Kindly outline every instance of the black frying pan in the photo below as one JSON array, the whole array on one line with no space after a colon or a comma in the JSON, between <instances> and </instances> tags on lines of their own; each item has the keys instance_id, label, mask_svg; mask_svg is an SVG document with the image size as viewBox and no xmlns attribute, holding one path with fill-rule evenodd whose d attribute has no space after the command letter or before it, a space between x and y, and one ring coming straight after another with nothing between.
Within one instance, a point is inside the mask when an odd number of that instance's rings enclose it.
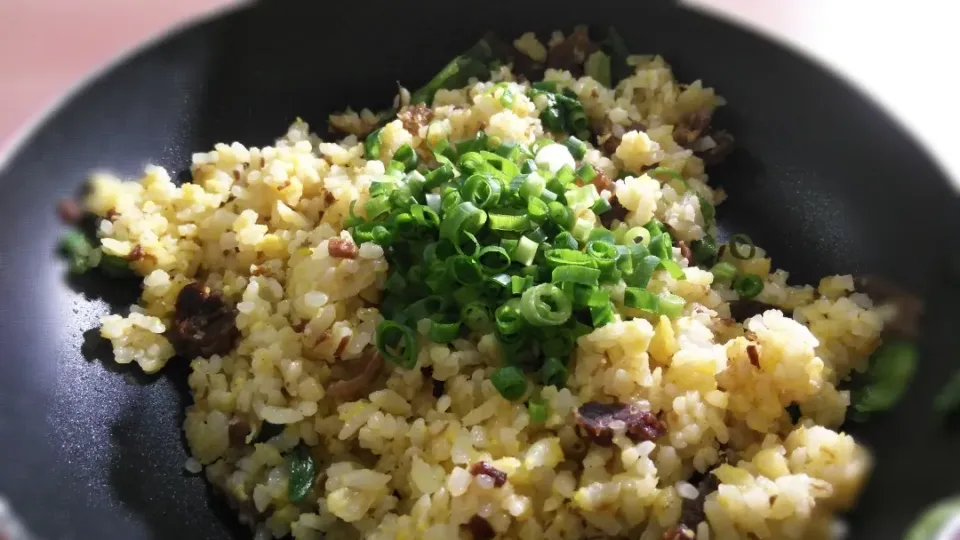
<instances>
[{"instance_id":1,"label":"black frying pan","mask_svg":"<svg viewBox=\"0 0 960 540\"><path fill-rule=\"evenodd\" d=\"M814 282L827 273L881 274L928 299L922 344L922 366L906 398L895 411L847 428L873 448L878 467L851 522L854 539L898 539L908 522L925 506L960 489L960 431L948 429L929 411L933 393L958 364L960 333L956 329L960 265L949 260L957 241L959 205L945 177L916 145L872 103L816 65L752 33L688 10L639 2L542 0L505 4L478 1L362 2L273 1L222 16L168 37L93 81L61 107L13 153L0 174L0 487L35 533L47 539L242 538L251 536L209 492L202 479L182 472L186 452L180 431L186 396L186 364L171 365L159 376L144 376L137 368L115 366L94 329L99 315L134 301L136 290L92 277L65 281L64 265L53 256L60 227L53 210L57 199L74 194L90 170L105 167L122 174L136 174L149 161L180 171L188 165L191 151L210 148L215 141L272 142L297 115L322 126L328 113L348 105L388 105L399 80L415 88L489 29L507 37L532 29L542 33L576 24L618 25L632 51L661 53L673 64L680 80L704 79L730 101L717 120L735 134L742 148L710 177L731 195L718 211L722 226L748 233L799 281Z\"/></svg>"}]
</instances>

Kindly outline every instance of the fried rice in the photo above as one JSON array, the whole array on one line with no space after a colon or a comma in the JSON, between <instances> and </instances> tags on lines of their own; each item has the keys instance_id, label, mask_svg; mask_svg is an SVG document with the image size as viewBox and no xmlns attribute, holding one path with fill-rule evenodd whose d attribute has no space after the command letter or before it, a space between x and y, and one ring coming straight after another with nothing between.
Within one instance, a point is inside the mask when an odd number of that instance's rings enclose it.
<instances>
[{"instance_id":1,"label":"fried rice","mask_svg":"<svg viewBox=\"0 0 960 540\"><path fill-rule=\"evenodd\" d=\"M840 428L851 399L839 386L878 347L888 314L855 288L851 276L826 276L817 287L788 285L788 272L776 270L762 248L743 260L726 251L720 260L762 278L762 312L738 321L730 313L739 293L672 248L683 278L656 270L647 289L684 298L680 317L656 316L619 305L613 321L578 338L566 385L541 389L548 415L543 423L533 423L525 405L503 398L489 378L503 360L494 334L460 337L449 343L432 343L420 323L415 368L370 364L389 265L380 244L354 241L346 221L369 198L369 187L385 174L392 157L404 144L425 155L440 141L463 141L483 132L500 141L527 145L555 137L538 118L546 105L528 94L529 84L506 65L460 89L439 89L423 115L409 115L406 91L399 96L400 115L385 120L368 110L333 115L331 125L351 134L334 142L321 140L299 119L274 145L260 148L225 142L193 157L191 182L178 184L165 169L149 165L138 180L96 175L84 206L102 218L98 231L103 254L125 258L143 281L142 297L128 314L104 317L100 334L112 342L115 360L154 373L170 362L189 362L192 398L183 424L191 455L186 470L204 474L231 502L258 537L412 539L484 538L553 539L608 538L828 538L839 529L837 513L852 507L870 469L870 455ZM588 145L582 160L613 181L599 195L623 205L625 226L641 226L656 218L687 246L709 232L702 205L722 203L725 193L711 186L699 150L717 142L702 133L692 145L678 144L676 134L690 114L723 106L724 100L700 81L680 83L660 56L633 56L632 73L613 89L565 70L547 68L544 79L576 94L592 125L607 125L607 138ZM194 284L222 299L234 322L237 338L214 354L182 359L170 339L183 289ZM577 424L578 411L590 402L632 404L658 417L664 433L639 442L616 430L607 446L585 439ZM318 466L304 498L290 501L290 454L303 445ZM531 33L516 40L516 47L542 62L549 49ZM367 160L362 136L380 126L379 155ZM680 172L684 182L649 175L651 166ZM597 224L600 219L588 207L577 216ZM622 300L623 286L610 292Z\"/></svg>"}]
</instances>

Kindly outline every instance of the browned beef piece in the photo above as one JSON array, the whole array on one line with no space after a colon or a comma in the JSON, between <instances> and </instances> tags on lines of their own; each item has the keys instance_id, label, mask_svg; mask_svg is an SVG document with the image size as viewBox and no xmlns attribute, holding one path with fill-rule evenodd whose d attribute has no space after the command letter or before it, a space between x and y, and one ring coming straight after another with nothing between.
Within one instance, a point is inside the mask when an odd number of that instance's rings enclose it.
<instances>
[{"instance_id":1,"label":"browned beef piece","mask_svg":"<svg viewBox=\"0 0 960 540\"><path fill-rule=\"evenodd\" d=\"M583 73L583 63L590 54L599 50L599 46L590 39L587 26L578 26L563 42L549 49L546 61L547 68L557 69L570 71L574 77L580 77Z\"/></svg>"},{"instance_id":2,"label":"browned beef piece","mask_svg":"<svg viewBox=\"0 0 960 540\"><path fill-rule=\"evenodd\" d=\"M172 326L168 332L168 337L178 355L186 358L207 357L215 355L225 355L233 349L240 334L235 324L236 309L226 304L222 296L199 282L193 282L183 288L177 298Z\"/></svg>"},{"instance_id":3,"label":"browned beef piece","mask_svg":"<svg viewBox=\"0 0 960 540\"><path fill-rule=\"evenodd\" d=\"M596 402L588 402L580 407L575 415L580 431L596 443L602 446L608 446L612 444L612 440L615 429L622 429L630 439L636 442L658 438L666 433L666 428L654 414L648 411L644 411L635 405L630 405L618 403L607 404Z\"/></svg>"},{"instance_id":4,"label":"browned beef piece","mask_svg":"<svg viewBox=\"0 0 960 540\"><path fill-rule=\"evenodd\" d=\"M501 487L507 482L507 474L504 472L497 469L490 464L484 461L480 461L473 464L470 469L471 474L475 476L484 475L488 476L493 479L495 487Z\"/></svg>"}]
</instances>

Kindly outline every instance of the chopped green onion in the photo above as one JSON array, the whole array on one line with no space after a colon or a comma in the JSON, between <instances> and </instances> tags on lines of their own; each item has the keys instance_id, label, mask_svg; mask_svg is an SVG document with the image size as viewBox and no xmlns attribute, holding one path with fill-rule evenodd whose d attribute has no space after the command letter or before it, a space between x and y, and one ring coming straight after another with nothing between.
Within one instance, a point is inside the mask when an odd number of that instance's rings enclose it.
<instances>
[{"instance_id":1,"label":"chopped green onion","mask_svg":"<svg viewBox=\"0 0 960 540\"><path fill-rule=\"evenodd\" d=\"M571 303L562 290L553 285L544 283L525 290L521 297L520 312L527 321L534 326L554 326L562 324L568 320L573 312Z\"/></svg>"},{"instance_id":2,"label":"chopped green onion","mask_svg":"<svg viewBox=\"0 0 960 540\"><path fill-rule=\"evenodd\" d=\"M659 313L659 297L652 293L644 289L637 287L626 287L624 294L624 305L628 307L645 310L655 313Z\"/></svg>"},{"instance_id":3,"label":"chopped green onion","mask_svg":"<svg viewBox=\"0 0 960 540\"><path fill-rule=\"evenodd\" d=\"M459 241L458 235L463 232L474 233L478 231L486 222L487 218L487 214L470 202L463 202L454 208L451 214L444 216L440 226L440 236L455 243Z\"/></svg>"},{"instance_id":4,"label":"chopped green onion","mask_svg":"<svg viewBox=\"0 0 960 540\"><path fill-rule=\"evenodd\" d=\"M756 248L749 236L742 234L734 234L728 241L728 248L732 256L738 259L745 260L753 258L756 252ZM741 252L739 247L743 245L747 246L747 252Z\"/></svg>"},{"instance_id":5,"label":"chopped green onion","mask_svg":"<svg viewBox=\"0 0 960 540\"><path fill-rule=\"evenodd\" d=\"M491 377L491 381L496 390L506 399L510 401L515 401L521 398L525 393L528 385L526 377L520 369L514 366L503 366L494 371Z\"/></svg>"},{"instance_id":6,"label":"chopped green onion","mask_svg":"<svg viewBox=\"0 0 960 540\"><path fill-rule=\"evenodd\" d=\"M651 237L649 231L643 227L634 227L629 229L624 233L621 241L624 244L648 244Z\"/></svg>"},{"instance_id":7,"label":"chopped green onion","mask_svg":"<svg viewBox=\"0 0 960 540\"><path fill-rule=\"evenodd\" d=\"M393 271L384 283L384 288L389 291L396 294L402 294L407 286L407 281L400 272Z\"/></svg>"},{"instance_id":8,"label":"chopped green onion","mask_svg":"<svg viewBox=\"0 0 960 540\"><path fill-rule=\"evenodd\" d=\"M403 164L406 171L410 171L416 168L418 161L417 154L409 144L403 144L394 154L393 159Z\"/></svg>"},{"instance_id":9,"label":"chopped green onion","mask_svg":"<svg viewBox=\"0 0 960 540\"><path fill-rule=\"evenodd\" d=\"M660 295L658 300L660 313L672 319L677 318L682 312L685 305L685 300L681 297L677 295L669 293L665 293Z\"/></svg>"},{"instance_id":10,"label":"chopped green onion","mask_svg":"<svg viewBox=\"0 0 960 540\"><path fill-rule=\"evenodd\" d=\"M594 203L591 209L594 213L598 215L606 213L612 209L610 202L606 199L600 196Z\"/></svg>"},{"instance_id":11,"label":"chopped green onion","mask_svg":"<svg viewBox=\"0 0 960 540\"><path fill-rule=\"evenodd\" d=\"M530 232L525 236L536 243L542 243L546 241L547 235L543 228L538 228Z\"/></svg>"},{"instance_id":12,"label":"chopped green onion","mask_svg":"<svg viewBox=\"0 0 960 540\"><path fill-rule=\"evenodd\" d=\"M454 246L457 253L471 257L475 257L478 253L480 248L479 242L473 234L465 232L461 232L457 238Z\"/></svg>"},{"instance_id":13,"label":"chopped green onion","mask_svg":"<svg viewBox=\"0 0 960 540\"><path fill-rule=\"evenodd\" d=\"M389 320L385 320L378 325L376 332L376 346L382 356L388 361L408 370L414 368L417 363L417 351L414 331L410 327Z\"/></svg>"},{"instance_id":14,"label":"chopped green onion","mask_svg":"<svg viewBox=\"0 0 960 540\"><path fill-rule=\"evenodd\" d=\"M435 228L439 227L440 222L440 218L436 211L428 206L416 204L410 207L410 211L417 224L422 227Z\"/></svg>"},{"instance_id":15,"label":"chopped green onion","mask_svg":"<svg viewBox=\"0 0 960 540\"><path fill-rule=\"evenodd\" d=\"M736 277L737 269L732 264L725 262L718 262L711 270L716 281L731 281Z\"/></svg>"},{"instance_id":16,"label":"chopped green onion","mask_svg":"<svg viewBox=\"0 0 960 540\"><path fill-rule=\"evenodd\" d=\"M544 363L540 370L540 380L544 386L554 386L560 389L564 388L568 375L568 371L563 361L556 357L547 357Z\"/></svg>"},{"instance_id":17,"label":"chopped green onion","mask_svg":"<svg viewBox=\"0 0 960 540\"><path fill-rule=\"evenodd\" d=\"M461 321L447 322L442 322L431 318L430 327L428 333L428 339L435 343L448 343L456 339L459 334L461 325Z\"/></svg>"},{"instance_id":18,"label":"chopped green onion","mask_svg":"<svg viewBox=\"0 0 960 540\"><path fill-rule=\"evenodd\" d=\"M585 183L590 182L595 179L597 175L596 171L592 165L588 163L584 163L576 172L577 177L578 177Z\"/></svg>"},{"instance_id":19,"label":"chopped green onion","mask_svg":"<svg viewBox=\"0 0 960 540\"><path fill-rule=\"evenodd\" d=\"M567 265L565 266L559 266L553 269L552 274L552 282L556 284L566 282L579 284L591 287L597 287L599 284L600 270L583 266Z\"/></svg>"},{"instance_id":20,"label":"chopped green onion","mask_svg":"<svg viewBox=\"0 0 960 540\"><path fill-rule=\"evenodd\" d=\"M532 276L521 276L515 275L511 277L511 293L514 295L518 295L533 285L533 280Z\"/></svg>"},{"instance_id":21,"label":"chopped green onion","mask_svg":"<svg viewBox=\"0 0 960 540\"><path fill-rule=\"evenodd\" d=\"M550 202L548 206L550 213L550 220L563 230L570 230L572 227L576 218L574 212L568 207L558 202Z\"/></svg>"},{"instance_id":22,"label":"chopped green onion","mask_svg":"<svg viewBox=\"0 0 960 540\"><path fill-rule=\"evenodd\" d=\"M763 291L764 285L762 278L760 276L753 274L743 274L734 279L733 286L734 290L743 298L746 299L752 298L758 295Z\"/></svg>"},{"instance_id":23,"label":"chopped green onion","mask_svg":"<svg viewBox=\"0 0 960 540\"><path fill-rule=\"evenodd\" d=\"M379 159L381 147L381 138L382 128L380 129L376 129L367 136L364 142L364 155L366 160L375 160Z\"/></svg>"},{"instance_id":24,"label":"chopped green onion","mask_svg":"<svg viewBox=\"0 0 960 540\"><path fill-rule=\"evenodd\" d=\"M465 325L471 330L481 333L488 333L492 328L491 318L487 303L479 301L467 303L461 310L461 317Z\"/></svg>"},{"instance_id":25,"label":"chopped green onion","mask_svg":"<svg viewBox=\"0 0 960 540\"><path fill-rule=\"evenodd\" d=\"M428 318L434 314L443 310L446 306L446 301L442 296L436 295L430 295L414 302L408 305L405 311L409 317L416 321Z\"/></svg>"},{"instance_id":26,"label":"chopped green onion","mask_svg":"<svg viewBox=\"0 0 960 540\"><path fill-rule=\"evenodd\" d=\"M477 256L477 261L484 272L489 273L497 273L505 271L510 265L511 259L507 252L504 248L497 246L487 246L480 249Z\"/></svg>"},{"instance_id":27,"label":"chopped green onion","mask_svg":"<svg viewBox=\"0 0 960 540\"><path fill-rule=\"evenodd\" d=\"M715 261L717 253L717 247L714 238L708 235L698 240L692 241L690 248L695 262L699 265L707 265L711 264Z\"/></svg>"},{"instance_id":28,"label":"chopped green onion","mask_svg":"<svg viewBox=\"0 0 960 540\"><path fill-rule=\"evenodd\" d=\"M563 143L570 152L570 153L575 160L579 161L583 159L587 150L586 145L587 144L574 136L571 136Z\"/></svg>"},{"instance_id":29,"label":"chopped green onion","mask_svg":"<svg viewBox=\"0 0 960 540\"><path fill-rule=\"evenodd\" d=\"M581 187L577 187L565 192L565 196L568 206L575 212L591 207L599 197L595 184L588 184Z\"/></svg>"},{"instance_id":30,"label":"chopped green onion","mask_svg":"<svg viewBox=\"0 0 960 540\"><path fill-rule=\"evenodd\" d=\"M653 235L649 243L648 248L651 254L665 260L672 259L672 244L668 233L661 233L656 235Z\"/></svg>"},{"instance_id":31,"label":"chopped green onion","mask_svg":"<svg viewBox=\"0 0 960 540\"><path fill-rule=\"evenodd\" d=\"M481 296L480 289L472 286L462 286L453 292L453 298L457 305L463 306L480 300Z\"/></svg>"},{"instance_id":32,"label":"chopped green onion","mask_svg":"<svg viewBox=\"0 0 960 540\"><path fill-rule=\"evenodd\" d=\"M675 261L667 259L661 259L660 266L665 270L666 270L671 277L677 280L685 279L685 271Z\"/></svg>"},{"instance_id":33,"label":"chopped green onion","mask_svg":"<svg viewBox=\"0 0 960 540\"><path fill-rule=\"evenodd\" d=\"M491 230L500 231L524 231L530 227L530 222L527 216L523 215L517 215L493 213L488 215L489 226Z\"/></svg>"},{"instance_id":34,"label":"chopped green onion","mask_svg":"<svg viewBox=\"0 0 960 540\"><path fill-rule=\"evenodd\" d=\"M550 266L569 265L574 265L596 267L596 260L588 254L572 249L558 249L547 250L545 254L545 259Z\"/></svg>"},{"instance_id":35,"label":"chopped green onion","mask_svg":"<svg viewBox=\"0 0 960 540\"><path fill-rule=\"evenodd\" d=\"M501 239L500 244L511 258L514 258L516 249L519 243L519 240L511 239Z\"/></svg>"},{"instance_id":36,"label":"chopped green onion","mask_svg":"<svg viewBox=\"0 0 960 540\"><path fill-rule=\"evenodd\" d=\"M501 192L501 186L500 182L491 176L483 174L474 174L467 179L460 191L463 199L482 209L486 209L496 204L499 200Z\"/></svg>"},{"instance_id":37,"label":"chopped green onion","mask_svg":"<svg viewBox=\"0 0 960 540\"><path fill-rule=\"evenodd\" d=\"M589 300L588 305L593 325L596 329L614 321L614 308L609 299L609 294L604 291L594 291Z\"/></svg>"},{"instance_id":38,"label":"chopped green onion","mask_svg":"<svg viewBox=\"0 0 960 540\"><path fill-rule=\"evenodd\" d=\"M512 255L513 260L525 266L529 266L532 264L538 249L538 243L524 236L519 239L517 246Z\"/></svg>"},{"instance_id":39,"label":"chopped green onion","mask_svg":"<svg viewBox=\"0 0 960 540\"><path fill-rule=\"evenodd\" d=\"M568 231L563 231L554 238L554 247L564 249L576 250L580 247L577 241Z\"/></svg>"},{"instance_id":40,"label":"chopped green onion","mask_svg":"<svg viewBox=\"0 0 960 540\"><path fill-rule=\"evenodd\" d=\"M655 218L653 218L646 224L643 226L649 231L651 239L652 238L661 234L664 232L663 224Z\"/></svg>"},{"instance_id":41,"label":"chopped green onion","mask_svg":"<svg viewBox=\"0 0 960 540\"><path fill-rule=\"evenodd\" d=\"M524 325L524 320L519 308L519 298L514 301L509 301L501 305L496 311L494 317L495 324L498 331L501 335L509 335L516 334Z\"/></svg>"},{"instance_id":42,"label":"chopped green onion","mask_svg":"<svg viewBox=\"0 0 960 540\"><path fill-rule=\"evenodd\" d=\"M536 396L529 399L527 405L529 418L532 424L543 424L547 421L548 415L547 406L541 397Z\"/></svg>"},{"instance_id":43,"label":"chopped green onion","mask_svg":"<svg viewBox=\"0 0 960 540\"><path fill-rule=\"evenodd\" d=\"M689 188L689 184L682 174L672 169L665 167L660 166L653 169L648 172L651 175L656 175L661 174L669 176L674 179L681 181L685 187Z\"/></svg>"},{"instance_id":44,"label":"chopped green onion","mask_svg":"<svg viewBox=\"0 0 960 540\"><path fill-rule=\"evenodd\" d=\"M601 270L613 268L620 256L620 252L614 244L610 242L602 240L591 240L586 244L585 253L594 259Z\"/></svg>"},{"instance_id":45,"label":"chopped green onion","mask_svg":"<svg viewBox=\"0 0 960 540\"><path fill-rule=\"evenodd\" d=\"M476 285L483 281L483 272L480 263L476 260L470 257L463 255L458 255L446 259L447 267L454 278L463 285Z\"/></svg>"},{"instance_id":46,"label":"chopped green onion","mask_svg":"<svg viewBox=\"0 0 960 540\"><path fill-rule=\"evenodd\" d=\"M530 219L538 223L543 223L549 216L548 204L541 199L537 198L530 198L527 205L527 209Z\"/></svg>"}]
</instances>

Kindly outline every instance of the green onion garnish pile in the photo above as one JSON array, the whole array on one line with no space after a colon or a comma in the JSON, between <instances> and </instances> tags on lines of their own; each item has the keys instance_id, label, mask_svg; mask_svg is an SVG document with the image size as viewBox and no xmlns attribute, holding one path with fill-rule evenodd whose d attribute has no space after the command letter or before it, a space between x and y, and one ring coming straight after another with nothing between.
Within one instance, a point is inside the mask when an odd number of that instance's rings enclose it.
<instances>
[{"instance_id":1,"label":"green onion garnish pile","mask_svg":"<svg viewBox=\"0 0 960 540\"><path fill-rule=\"evenodd\" d=\"M551 94L551 106L542 113L551 119L545 123L563 142L542 139L529 147L488 138L482 131L473 139L452 144L444 142L434 149L428 164L406 145L397 151L384 176L370 186L370 198L363 205L365 217L357 217L354 207L348 222L356 242L374 242L384 247L390 268L381 309L385 319L376 332L377 347L386 359L407 370L417 366L416 329L421 320L429 320L428 340L441 344L472 334L495 334L504 363L491 379L504 398L517 401L527 394L529 376L545 386L564 386L568 372L568 363L577 338L617 318L609 291L623 282L626 288L623 305L657 315L678 316L684 308L683 298L670 294L655 294L645 289L655 269L661 268L677 279L685 277L682 268L673 261L672 238L657 220L633 229L622 225L615 232L594 223L585 209L601 215L611 207L590 182L597 174L591 165L581 162L587 148L580 137L586 129L582 105L572 96L559 92L548 84L538 84L530 92ZM379 154L379 132L366 139L367 156ZM544 158L559 153L573 157L560 167Z\"/></svg>"}]
</instances>

